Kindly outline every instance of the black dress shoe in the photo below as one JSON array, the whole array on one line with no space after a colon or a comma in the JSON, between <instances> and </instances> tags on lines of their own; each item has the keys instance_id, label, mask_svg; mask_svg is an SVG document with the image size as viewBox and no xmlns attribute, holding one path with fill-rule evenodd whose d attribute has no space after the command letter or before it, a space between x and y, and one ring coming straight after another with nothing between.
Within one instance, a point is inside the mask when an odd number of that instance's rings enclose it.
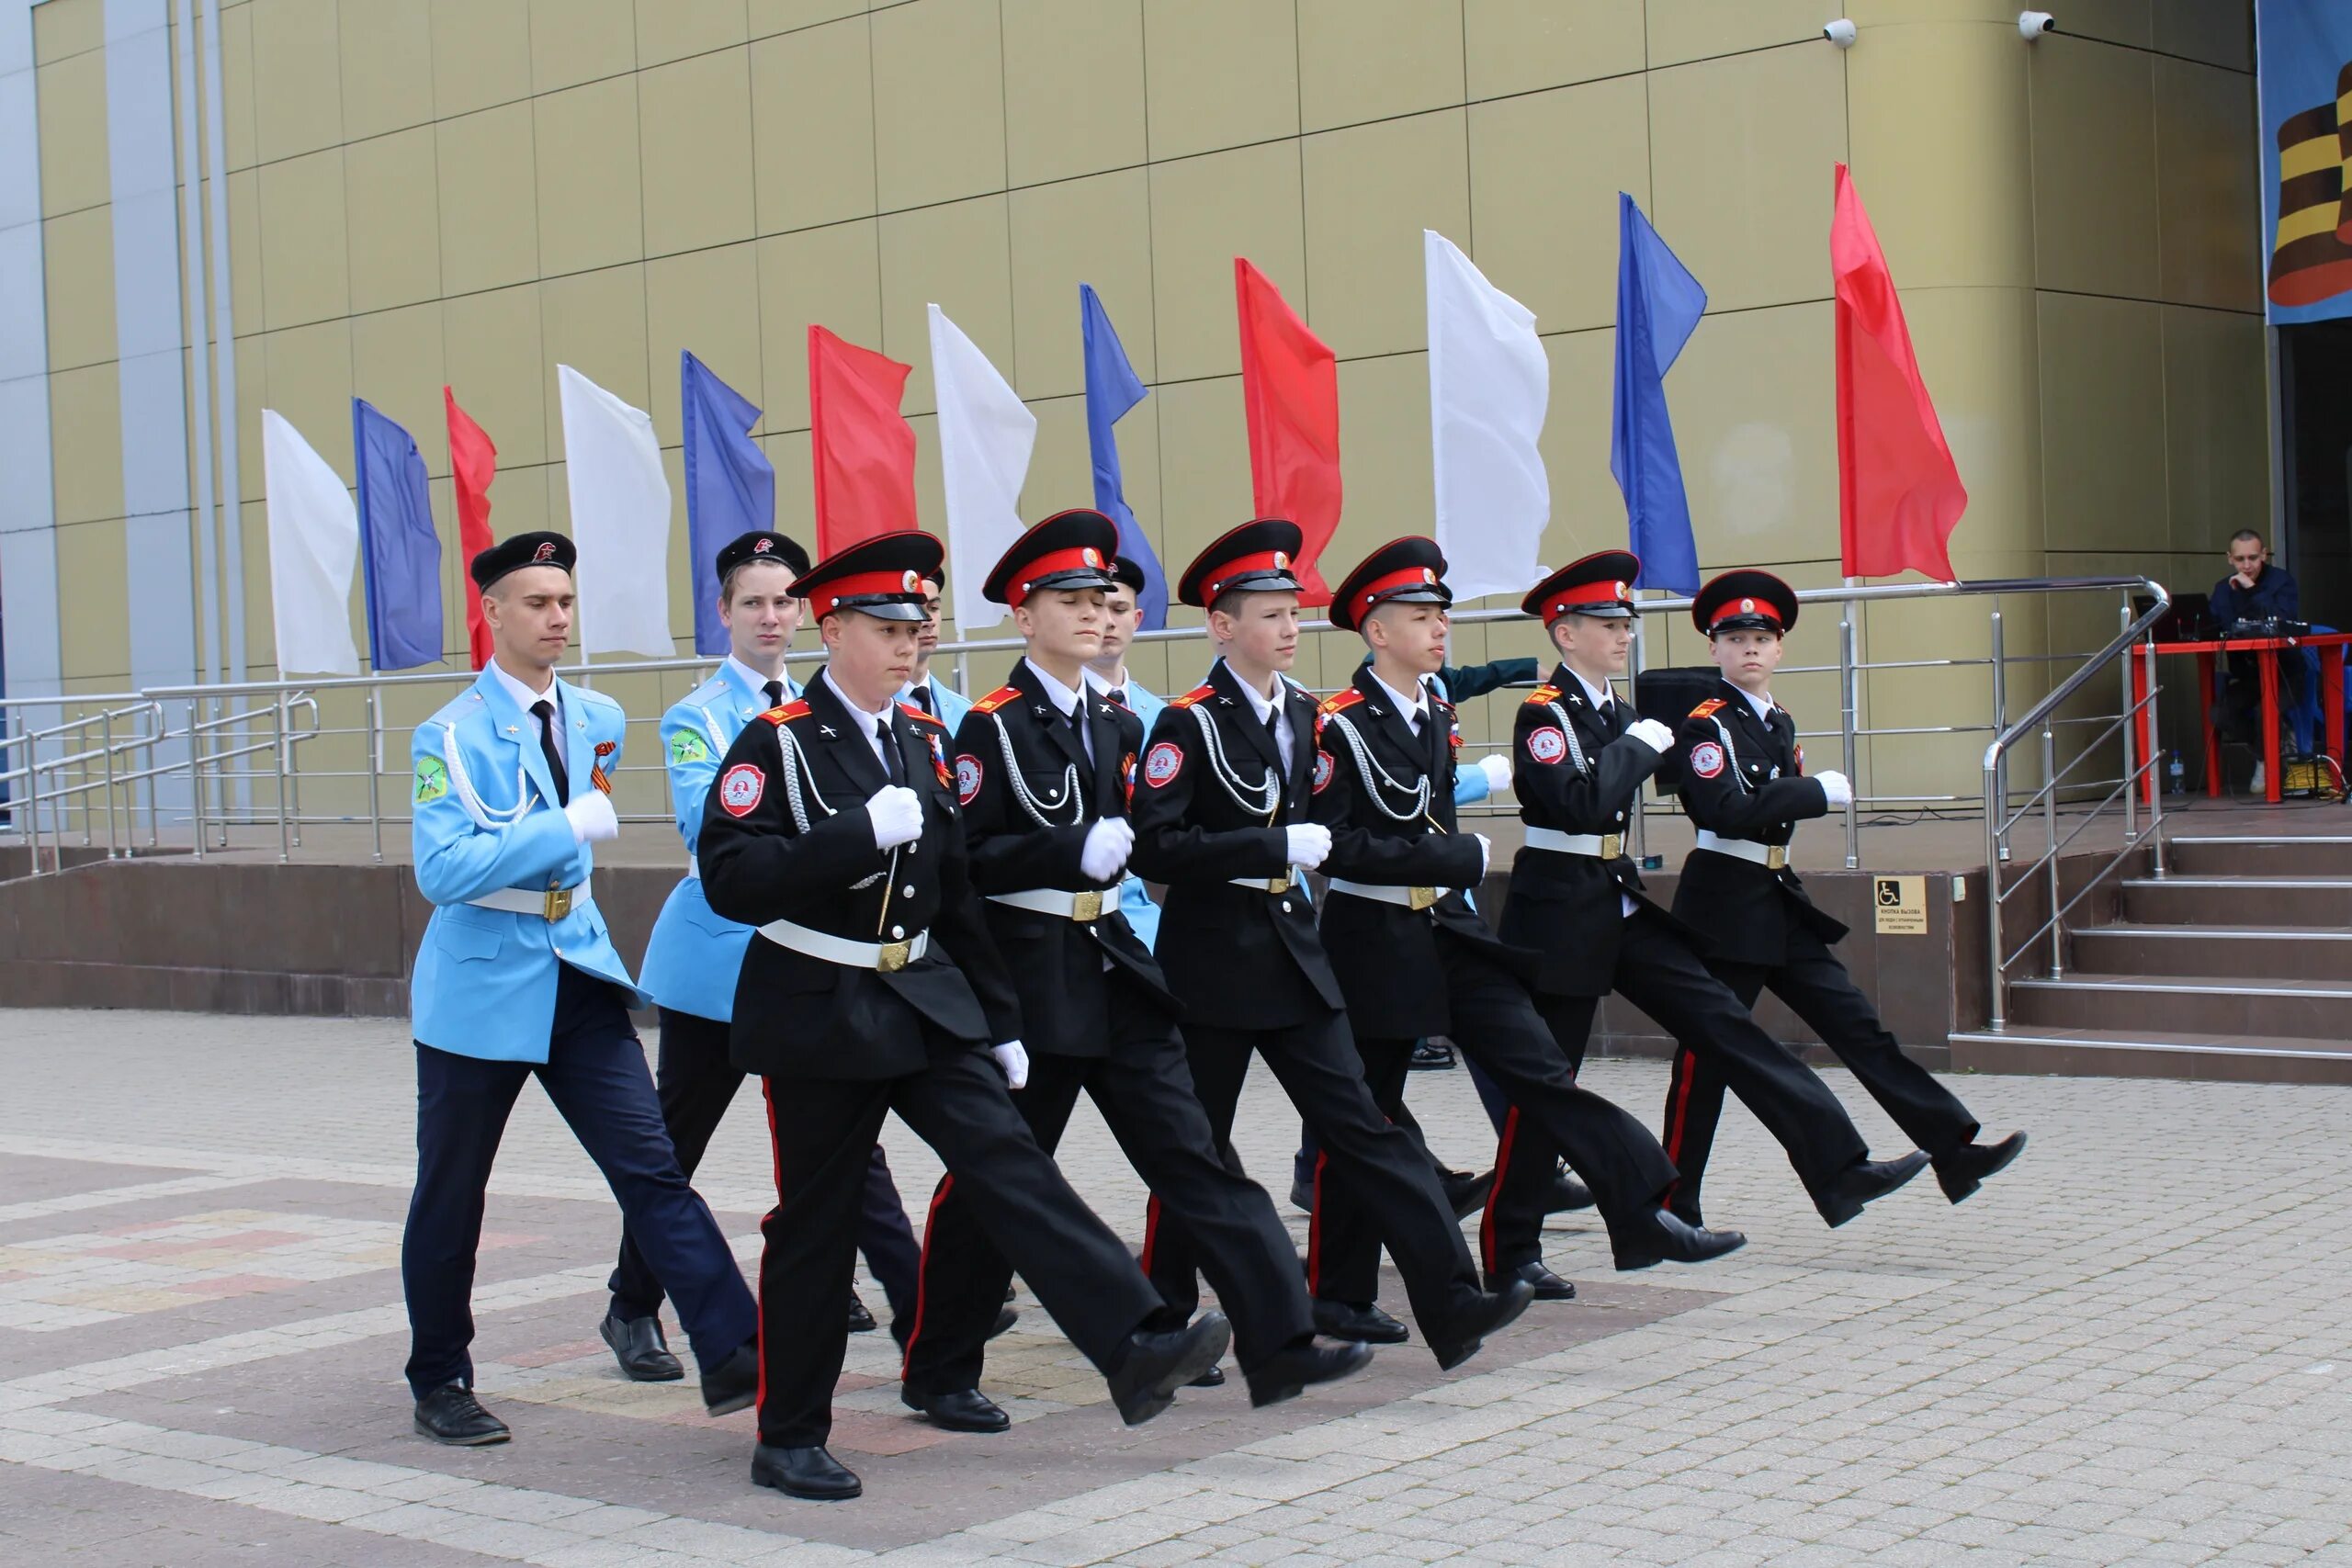
<instances>
[{"instance_id":1,"label":"black dress shoe","mask_svg":"<svg viewBox=\"0 0 2352 1568\"><path fill-rule=\"evenodd\" d=\"M1859 1161L1839 1174L1829 1191L1815 1199L1817 1210L1831 1227L1839 1227L1860 1214L1864 1205L1898 1190L1928 1166L1930 1158L1923 1152L1917 1150L1891 1161Z\"/></svg>"},{"instance_id":2,"label":"black dress shoe","mask_svg":"<svg viewBox=\"0 0 2352 1568\"><path fill-rule=\"evenodd\" d=\"M1314 1208L1314 1194L1310 1182L1306 1179L1295 1176L1289 1193L1289 1201L1294 1208L1301 1213L1312 1214Z\"/></svg>"},{"instance_id":3,"label":"black dress shoe","mask_svg":"<svg viewBox=\"0 0 2352 1568\"><path fill-rule=\"evenodd\" d=\"M1993 1144L1970 1144L1935 1162L1939 1183L1951 1203L1957 1204L1974 1193L1984 1179L2011 1165L2027 1145L2027 1134L2018 1131Z\"/></svg>"},{"instance_id":4,"label":"black dress shoe","mask_svg":"<svg viewBox=\"0 0 2352 1568\"><path fill-rule=\"evenodd\" d=\"M1216 1388L1224 1386L1227 1380L1220 1366L1213 1365L1183 1386L1193 1388Z\"/></svg>"},{"instance_id":5,"label":"black dress shoe","mask_svg":"<svg viewBox=\"0 0 2352 1568\"><path fill-rule=\"evenodd\" d=\"M1595 1199L1584 1183L1574 1176L1563 1170L1555 1172L1546 1199L1546 1213L1555 1213L1586 1210L1595 1206Z\"/></svg>"},{"instance_id":6,"label":"black dress shoe","mask_svg":"<svg viewBox=\"0 0 2352 1568\"><path fill-rule=\"evenodd\" d=\"M1536 1301L1566 1301L1576 1298L1576 1286L1552 1270L1539 1258L1521 1265L1510 1271L1503 1279L1523 1281L1532 1289Z\"/></svg>"},{"instance_id":7,"label":"black dress shoe","mask_svg":"<svg viewBox=\"0 0 2352 1568\"><path fill-rule=\"evenodd\" d=\"M847 1331L852 1334L872 1333L878 1327L877 1321L854 1290L849 1298L847 1312Z\"/></svg>"},{"instance_id":8,"label":"black dress shoe","mask_svg":"<svg viewBox=\"0 0 2352 1568\"><path fill-rule=\"evenodd\" d=\"M1410 1055L1408 1066L1409 1071L1443 1070L1453 1068L1456 1064L1455 1053L1451 1044L1443 1041L1425 1039L1417 1043Z\"/></svg>"},{"instance_id":9,"label":"black dress shoe","mask_svg":"<svg viewBox=\"0 0 2352 1568\"><path fill-rule=\"evenodd\" d=\"M1533 1288L1523 1280L1513 1279L1495 1292L1480 1295L1474 1303L1447 1325L1444 1336L1429 1335L1430 1346L1442 1370L1451 1371L1466 1361L1481 1348L1485 1337L1509 1325L1521 1314L1535 1297Z\"/></svg>"},{"instance_id":10,"label":"black dress shoe","mask_svg":"<svg viewBox=\"0 0 2352 1568\"><path fill-rule=\"evenodd\" d=\"M1187 1328L1170 1333L1137 1332L1127 1337L1125 1357L1106 1379L1111 1394L1126 1426L1138 1426L1168 1409L1176 1392L1216 1365L1230 1347L1230 1324L1220 1312L1203 1312Z\"/></svg>"},{"instance_id":11,"label":"black dress shoe","mask_svg":"<svg viewBox=\"0 0 2352 1568\"><path fill-rule=\"evenodd\" d=\"M1441 1184L1455 1219L1463 1220L1485 1208L1495 1179L1492 1171L1476 1175L1453 1171L1441 1172Z\"/></svg>"},{"instance_id":12,"label":"black dress shoe","mask_svg":"<svg viewBox=\"0 0 2352 1568\"><path fill-rule=\"evenodd\" d=\"M992 1339L1007 1332L1020 1321L1021 1314L1018 1310L1008 1307L1001 1310L985 1338Z\"/></svg>"},{"instance_id":13,"label":"black dress shoe","mask_svg":"<svg viewBox=\"0 0 2352 1568\"><path fill-rule=\"evenodd\" d=\"M854 1499L862 1495L862 1484L857 1476L836 1461L824 1447L776 1447L762 1444L756 1446L750 1474L754 1485L769 1487L803 1499L827 1501Z\"/></svg>"},{"instance_id":14,"label":"black dress shoe","mask_svg":"<svg viewBox=\"0 0 2352 1568\"><path fill-rule=\"evenodd\" d=\"M705 1366L700 1374L700 1389L708 1415L717 1417L750 1407L758 1397L759 1366L756 1340L744 1343L715 1367Z\"/></svg>"},{"instance_id":15,"label":"black dress shoe","mask_svg":"<svg viewBox=\"0 0 2352 1568\"><path fill-rule=\"evenodd\" d=\"M600 1336L614 1353L621 1371L631 1381L645 1382L678 1381L684 1377L684 1365L668 1348L657 1315L624 1319L609 1312L600 1325Z\"/></svg>"},{"instance_id":16,"label":"black dress shoe","mask_svg":"<svg viewBox=\"0 0 2352 1568\"><path fill-rule=\"evenodd\" d=\"M1622 1272L1649 1268L1662 1261L1701 1263L1727 1255L1747 1245L1744 1234L1736 1230L1707 1230L1669 1211L1660 1209L1641 1235L1615 1250L1615 1268Z\"/></svg>"},{"instance_id":17,"label":"black dress shoe","mask_svg":"<svg viewBox=\"0 0 2352 1568\"><path fill-rule=\"evenodd\" d=\"M902 1386L901 1404L923 1415L933 1425L951 1431L982 1434L1001 1433L1011 1427L1010 1415L975 1389L927 1394Z\"/></svg>"},{"instance_id":18,"label":"black dress shoe","mask_svg":"<svg viewBox=\"0 0 2352 1568\"><path fill-rule=\"evenodd\" d=\"M1353 1303L1316 1298L1311 1303L1315 1331L1329 1337L1369 1344L1404 1344L1410 1335L1405 1325L1373 1303Z\"/></svg>"},{"instance_id":19,"label":"black dress shoe","mask_svg":"<svg viewBox=\"0 0 2352 1568\"><path fill-rule=\"evenodd\" d=\"M512 1437L508 1427L481 1406L470 1389L456 1382L439 1388L416 1403L414 1419L415 1432L441 1443L455 1446L481 1446L504 1442Z\"/></svg>"},{"instance_id":20,"label":"black dress shoe","mask_svg":"<svg viewBox=\"0 0 2352 1568\"><path fill-rule=\"evenodd\" d=\"M1374 1354L1369 1345L1351 1341L1324 1342L1309 1339L1283 1348L1246 1374L1252 1407L1264 1407L1296 1397L1308 1386L1340 1381L1369 1366Z\"/></svg>"}]
</instances>

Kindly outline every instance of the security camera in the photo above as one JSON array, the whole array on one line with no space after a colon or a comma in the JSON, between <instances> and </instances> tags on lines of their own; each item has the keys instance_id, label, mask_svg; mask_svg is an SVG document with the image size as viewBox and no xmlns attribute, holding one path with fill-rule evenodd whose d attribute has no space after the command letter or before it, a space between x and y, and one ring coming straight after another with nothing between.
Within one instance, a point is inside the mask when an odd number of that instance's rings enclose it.
<instances>
[{"instance_id":1,"label":"security camera","mask_svg":"<svg viewBox=\"0 0 2352 1568\"><path fill-rule=\"evenodd\" d=\"M2032 41L2043 35L2057 30L2058 24L2053 16L2047 11L2028 10L2018 13L2018 27L2020 36L2028 41Z\"/></svg>"},{"instance_id":2,"label":"security camera","mask_svg":"<svg viewBox=\"0 0 2352 1568\"><path fill-rule=\"evenodd\" d=\"M1827 23L1823 28L1823 35L1838 48L1846 49L1852 47L1857 38L1857 25L1849 19L1840 18Z\"/></svg>"}]
</instances>

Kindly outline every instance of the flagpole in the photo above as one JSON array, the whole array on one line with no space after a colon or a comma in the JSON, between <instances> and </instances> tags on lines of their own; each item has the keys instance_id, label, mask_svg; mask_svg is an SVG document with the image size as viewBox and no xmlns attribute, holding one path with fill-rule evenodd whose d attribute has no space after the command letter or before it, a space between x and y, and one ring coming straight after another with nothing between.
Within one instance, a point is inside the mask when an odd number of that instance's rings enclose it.
<instances>
[{"instance_id":1,"label":"flagpole","mask_svg":"<svg viewBox=\"0 0 2352 1568\"><path fill-rule=\"evenodd\" d=\"M1849 599L1841 601L1840 641L1841 718L1843 768L1849 782L1849 798L1844 808L1846 839L1846 867L1849 871L1859 869L1858 754L1858 723L1859 681L1854 620L1855 602ZM1843 585L1849 590L1857 586L1857 579L1850 575L1843 578Z\"/></svg>"},{"instance_id":2,"label":"flagpole","mask_svg":"<svg viewBox=\"0 0 2352 1568\"><path fill-rule=\"evenodd\" d=\"M358 569L362 579L364 604L368 626L369 668L372 673L381 671L380 651L378 646L377 587L373 567L372 529L366 483L366 443L361 400L354 396L351 409L355 462L354 491L359 545Z\"/></svg>"}]
</instances>

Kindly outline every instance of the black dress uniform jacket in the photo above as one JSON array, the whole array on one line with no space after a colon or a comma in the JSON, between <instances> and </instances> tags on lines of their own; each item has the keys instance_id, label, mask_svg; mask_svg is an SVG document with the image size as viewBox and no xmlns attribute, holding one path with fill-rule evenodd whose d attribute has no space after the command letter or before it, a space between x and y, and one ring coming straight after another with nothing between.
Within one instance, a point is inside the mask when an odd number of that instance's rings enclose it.
<instances>
[{"instance_id":1,"label":"black dress uniform jacket","mask_svg":"<svg viewBox=\"0 0 2352 1568\"><path fill-rule=\"evenodd\" d=\"M877 851L865 801L890 782L870 740L874 720L851 711L820 678L803 694L747 725L726 756L707 804L697 852L708 903L723 918L755 926L779 919L857 942L910 940L928 929L935 950L893 973L833 964L756 936L748 946L736 993L731 1053L735 1066L753 1075L877 1080L919 1072L927 1063L922 1031L909 1027L901 1007L910 1007L945 1034L977 1047L1023 1037L1018 998L969 879L967 849L940 723L910 705L894 705L890 725L903 781L922 801L925 827L920 839L888 852Z\"/></svg>"}]
</instances>

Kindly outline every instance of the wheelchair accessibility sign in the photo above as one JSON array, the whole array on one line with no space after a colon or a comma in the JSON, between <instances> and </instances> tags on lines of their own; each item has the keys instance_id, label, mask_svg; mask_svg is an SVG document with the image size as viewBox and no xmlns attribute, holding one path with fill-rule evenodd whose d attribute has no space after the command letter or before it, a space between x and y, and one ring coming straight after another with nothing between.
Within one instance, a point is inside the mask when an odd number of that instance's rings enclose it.
<instances>
[{"instance_id":1,"label":"wheelchair accessibility sign","mask_svg":"<svg viewBox=\"0 0 2352 1568\"><path fill-rule=\"evenodd\" d=\"M1875 930L1878 934L1926 935L1928 930L1924 875L1883 875L1872 877Z\"/></svg>"}]
</instances>

